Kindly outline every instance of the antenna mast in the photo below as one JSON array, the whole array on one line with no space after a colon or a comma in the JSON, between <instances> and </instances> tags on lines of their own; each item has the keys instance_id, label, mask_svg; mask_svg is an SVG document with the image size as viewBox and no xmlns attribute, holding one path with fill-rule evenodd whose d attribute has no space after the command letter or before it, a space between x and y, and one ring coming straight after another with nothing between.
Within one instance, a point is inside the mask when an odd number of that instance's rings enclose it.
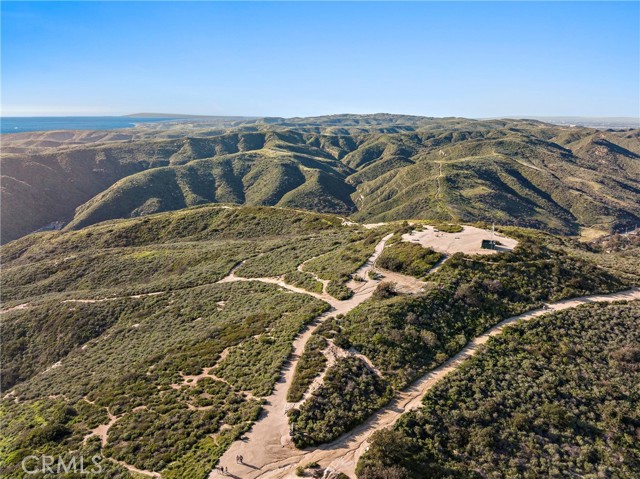
<instances>
[{"instance_id":1,"label":"antenna mast","mask_svg":"<svg viewBox=\"0 0 640 479\"><path fill-rule=\"evenodd\" d=\"M491 244L491 248L495 250L495 241L494 237L495 233L495 223L493 223L492 226Z\"/></svg>"}]
</instances>

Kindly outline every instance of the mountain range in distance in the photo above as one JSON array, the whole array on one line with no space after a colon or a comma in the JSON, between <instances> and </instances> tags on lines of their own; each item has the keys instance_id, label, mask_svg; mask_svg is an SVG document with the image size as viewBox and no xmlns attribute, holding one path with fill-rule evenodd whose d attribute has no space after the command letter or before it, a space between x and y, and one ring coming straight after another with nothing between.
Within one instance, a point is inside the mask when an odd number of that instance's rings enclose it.
<instances>
[{"instance_id":1,"label":"mountain range in distance","mask_svg":"<svg viewBox=\"0 0 640 479\"><path fill-rule=\"evenodd\" d=\"M640 117L594 117L572 116L524 116L514 117L508 117L509 118L529 118L557 125L574 126L580 126L599 129L615 129L640 128Z\"/></svg>"},{"instance_id":2,"label":"mountain range in distance","mask_svg":"<svg viewBox=\"0 0 640 479\"><path fill-rule=\"evenodd\" d=\"M512 119L528 119L537 120L553 124L571 126L581 126L599 129L615 129L640 128L640 118L636 117L600 117L578 116L542 116L520 115L513 115L501 117L492 117L486 119L499 119L503 118ZM225 119L236 120L261 118L253 116L196 115L192 114L152 113L143 113L123 115L127 117L138 118L159 118L182 119Z\"/></svg>"},{"instance_id":3,"label":"mountain range in distance","mask_svg":"<svg viewBox=\"0 0 640 479\"><path fill-rule=\"evenodd\" d=\"M186 114L160 113L147 113L143 112L141 113L137 113L124 115L122 116L133 118L156 118L179 119L219 119L242 120L250 119L259 117L247 116L242 116L208 115Z\"/></svg>"},{"instance_id":4,"label":"mountain range in distance","mask_svg":"<svg viewBox=\"0 0 640 479\"><path fill-rule=\"evenodd\" d=\"M44 131L2 136L2 307L1 390L0 477L28 478L25 466L40 456L98 458L103 477L183 479L218 477L222 466L231 477L324 477L328 479L390 479L503 477L506 463L515 477L569 477L564 471L590 478L596 470L607 477L636 478L640 469L635 412L639 367L640 234L608 234L585 242L586 233L625 231L640 223L640 130L602 130L515 119L481 120L379 114L291 118L196 118L151 122L125 129Z\"/></svg>"},{"instance_id":5,"label":"mountain range in distance","mask_svg":"<svg viewBox=\"0 0 640 479\"><path fill-rule=\"evenodd\" d=\"M61 226L72 230L108 220L141 216L210 203L289 207L348 216L359 223L414 219L463 222L492 222L531 227L562 234L576 235L586 228L608 231L623 230L640 224L640 130L613 131L555 125L536 120L503 119L480 120L377 114L373 115L334 115L304 118L189 117L178 121L148 123L137 128L103 131L47 131L3 136L2 169L2 243L10 241L37 230Z\"/></svg>"}]
</instances>

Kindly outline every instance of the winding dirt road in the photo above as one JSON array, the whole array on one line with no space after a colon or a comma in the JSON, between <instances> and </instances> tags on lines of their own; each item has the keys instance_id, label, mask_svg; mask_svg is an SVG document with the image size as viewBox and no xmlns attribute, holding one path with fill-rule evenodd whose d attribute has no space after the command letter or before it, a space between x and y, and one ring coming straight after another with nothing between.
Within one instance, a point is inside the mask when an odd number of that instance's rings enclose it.
<instances>
[{"instance_id":1,"label":"winding dirt road","mask_svg":"<svg viewBox=\"0 0 640 479\"><path fill-rule=\"evenodd\" d=\"M250 431L241 440L235 441L221 458L220 465L228 467L231 474L242 478L255 476L275 462L291 459L294 455L303 455L304 451L296 450L290 440L287 410L294 405L287 402L287 393L295 368L307 342L317 327L329 317L349 312L372 295L380 281L369 278L368 272L373 268L375 262L382 252L387 242L393 234L388 234L377 244L371 257L355 273L363 281L351 281L346 285L355 292L352 297L343 301L337 300L325 293L314 293L286 284L281 278L239 278L232 272L220 282L241 281L260 281L278 285L289 290L310 295L326 301L331 305L331 309L318 317L293 341L293 352L283 369L282 376L269 397L261 415ZM243 464L236 464L235 458L240 455L244 457ZM210 473L209 478L222 477L215 470Z\"/></svg>"},{"instance_id":2,"label":"winding dirt road","mask_svg":"<svg viewBox=\"0 0 640 479\"><path fill-rule=\"evenodd\" d=\"M368 440L373 432L392 425L404 413L420 406L422 397L440 380L458 368L464 361L478 352L480 347L491 337L501 333L505 327L520 321L526 321L556 311L573 308L590 303L629 300L640 300L640 287L625 291L609 294L588 296L561 301L506 319L469 343L465 348L442 365L423 376L410 386L397 394L393 400L364 423L331 443L314 449L296 450L290 442L288 431L286 392L291 381L297 360L314 328L310 327L294 344L294 355L285 369L283 377L270 397L266 411L253 428L242 440L236 441L221 459L220 464L227 467L231 477L248 478L296 478L295 467L315 462L329 471L342 472L353 478L358 460L368 445ZM244 459L243 464L237 464L234 458L241 454ZM209 479L219 477L217 472L211 472ZM363 293L358 304L368 296ZM322 316L338 313L334 311ZM325 318L318 318L318 324Z\"/></svg>"}]
</instances>

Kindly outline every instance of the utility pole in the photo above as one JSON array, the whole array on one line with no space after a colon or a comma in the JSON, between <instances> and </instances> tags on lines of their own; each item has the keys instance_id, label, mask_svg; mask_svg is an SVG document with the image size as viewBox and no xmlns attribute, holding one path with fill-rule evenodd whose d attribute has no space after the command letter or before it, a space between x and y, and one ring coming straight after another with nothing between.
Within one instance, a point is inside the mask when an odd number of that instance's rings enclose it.
<instances>
[{"instance_id":1,"label":"utility pole","mask_svg":"<svg viewBox=\"0 0 640 479\"><path fill-rule=\"evenodd\" d=\"M494 239L495 233L495 221L492 225L491 245L491 247L494 251L496 249L495 246L495 237Z\"/></svg>"}]
</instances>

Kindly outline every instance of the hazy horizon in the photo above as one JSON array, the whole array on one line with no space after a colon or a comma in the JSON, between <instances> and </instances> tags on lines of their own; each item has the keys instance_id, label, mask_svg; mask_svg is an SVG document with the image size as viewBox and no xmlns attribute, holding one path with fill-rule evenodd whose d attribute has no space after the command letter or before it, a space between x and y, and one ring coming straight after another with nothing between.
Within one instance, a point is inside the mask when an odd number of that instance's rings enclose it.
<instances>
[{"instance_id":1,"label":"hazy horizon","mask_svg":"<svg viewBox=\"0 0 640 479\"><path fill-rule=\"evenodd\" d=\"M130 117L134 119L138 116L143 118L145 113L158 118L179 119L191 117L196 118L266 118L270 117L287 118L304 117L299 115L289 117L281 115L263 115L203 114L168 112L160 112L150 111L148 112L138 112L118 114L72 114L66 115L50 114L32 115L34 114L22 115L15 114L9 115L5 115L0 112L0 118L61 118L118 117ZM636 116L622 116L616 115L610 116L588 115L513 115L466 117L454 115L448 115L440 117L436 117L432 115L410 114L395 112L378 111L369 113L343 112L339 112L322 114L312 114L303 116L309 118L325 116L356 115L374 115L378 114L393 115L405 115L412 116L441 118L454 117L476 120L509 119L558 119L621 120L638 120L640 117Z\"/></svg>"}]
</instances>

